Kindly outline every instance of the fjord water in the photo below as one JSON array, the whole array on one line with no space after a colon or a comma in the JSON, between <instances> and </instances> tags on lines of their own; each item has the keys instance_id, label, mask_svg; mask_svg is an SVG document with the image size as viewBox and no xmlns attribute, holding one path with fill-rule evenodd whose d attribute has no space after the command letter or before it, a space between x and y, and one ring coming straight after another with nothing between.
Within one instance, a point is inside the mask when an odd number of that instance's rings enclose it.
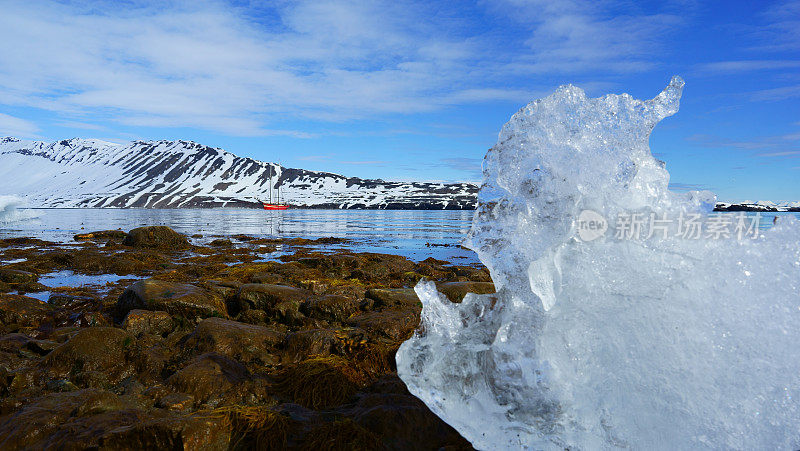
<instances>
[{"instance_id":1,"label":"fjord water","mask_svg":"<svg viewBox=\"0 0 800 451\"><path fill-rule=\"evenodd\" d=\"M470 226L474 211L442 210L304 210L268 211L252 209L31 209L17 210L15 218L21 215L27 219L0 223L0 237L28 236L59 242L70 242L75 234L98 230L119 229L127 231L133 228L151 225L166 225L188 236L200 234L204 237L195 240L200 243L211 241L214 237L241 234L259 237L308 238L335 237L353 240L345 246L356 251L398 254L416 260L433 257L450 261L455 264L469 264L478 262L475 253L460 247Z\"/></svg>"},{"instance_id":2,"label":"fjord water","mask_svg":"<svg viewBox=\"0 0 800 451\"><path fill-rule=\"evenodd\" d=\"M497 295L467 295L460 304L451 303L431 282L421 281L415 288L423 304L421 328L397 352L398 373L412 392L480 449L800 449L800 221L787 214L775 226L745 239L730 237L689 239L677 233L681 222L669 224L666 236L647 239L616 239L612 233L582 242L575 224L584 211L613 221L631 212L675 218L697 215L708 227L715 196L708 192L675 193L668 190L669 175L663 163L653 158L647 142L655 124L676 112L684 83L677 77L653 100L640 101L626 94L589 98L576 86L564 86L548 97L531 103L512 116L484 161L484 180L468 243L491 272Z\"/></svg>"}]
</instances>

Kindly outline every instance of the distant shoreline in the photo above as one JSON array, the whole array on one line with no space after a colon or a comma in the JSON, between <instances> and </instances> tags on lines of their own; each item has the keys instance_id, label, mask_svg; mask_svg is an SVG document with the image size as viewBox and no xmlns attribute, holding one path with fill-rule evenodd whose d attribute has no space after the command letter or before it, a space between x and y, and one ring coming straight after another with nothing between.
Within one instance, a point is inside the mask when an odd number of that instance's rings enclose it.
<instances>
[{"instance_id":1,"label":"distant shoreline","mask_svg":"<svg viewBox=\"0 0 800 451\"><path fill-rule=\"evenodd\" d=\"M339 208L333 205L316 205L312 206L290 206L289 210L372 210L401 211L475 211L474 206L454 205L441 208L441 206L427 205L410 206L383 208L379 206L351 206L347 208ZM191 210L220 209L245 210L262 209L262 206L237 203L233 206L223 206L219 205L198 207L155 208L139 207L19 207L18 210L55 210L59 209L70 210L92 209L113 210ZM757 212L778 213L789 212L800 213L800 207L792 206L774 206L748 203L738 204L717 203L712 211L719 212Z\"/></svg>"},{"instance_id":2,"label":"distant shoreline","mask_svg":"<svg viewBox=\"0 0 800 451\"><path fill-rule=\"evenodd\" d=\"M796 206L767 205L747 203L737 204L717 203L713 211L730 212L767 212L771 213L786 212L800 212L800 207Z\"/></svg>"}]
</instances>

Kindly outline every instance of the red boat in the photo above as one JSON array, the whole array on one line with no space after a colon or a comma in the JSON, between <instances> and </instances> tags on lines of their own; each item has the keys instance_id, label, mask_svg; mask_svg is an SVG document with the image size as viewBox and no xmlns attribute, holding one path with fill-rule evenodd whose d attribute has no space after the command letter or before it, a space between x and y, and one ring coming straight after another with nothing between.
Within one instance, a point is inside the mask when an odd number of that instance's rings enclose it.
<instances>
[{"instance_id":1,"label":"red boat","mask_svg":"<svg viewBox=\"0 0 800 451\"><path fill-rule=\"evenodd\" d=\"M282 204L272 204L266 203L262 201L262 205L265 211L266 210L286 210L288 207L288 205Z\"/></svg>"},{"instance_id":2,"label":"red boat","mask_svg":"<svg viewBox=\"0 0 800 451\"><path fill-rule=\"evenodd\" d=\"M273 204L272 201L272 186L273 188L272 179L272 170L270 170L270 174L269 195L269 202L258 201L262 204L264 210L286 210L289 206L289 205L281 203L280 194L280 181L276 188L277 192L277 203Z\"/></svg>"}]
</instances>

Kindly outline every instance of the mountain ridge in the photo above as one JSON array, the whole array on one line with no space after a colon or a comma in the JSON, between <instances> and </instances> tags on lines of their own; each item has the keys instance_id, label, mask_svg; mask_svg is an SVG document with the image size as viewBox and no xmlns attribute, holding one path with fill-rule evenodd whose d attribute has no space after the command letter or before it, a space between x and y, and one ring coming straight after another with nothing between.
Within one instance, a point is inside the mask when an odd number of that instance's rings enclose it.
<instances>
[{"instance_id":1,"label":"mountain ridge","mask_svg":"<svg viewBox=\"0 0 800 451\"><path fill-rule=\"evenodd\" d=\"M74 138L51 142L22 140L11 137L0 138L0 193L23 197L29 207L96 208L209 208L222 207L261 208L260 199L268 199L270 175L274 190L280 189L284 200L298 208L389 209L471 209L475 207L478 186L467 183L400 182L350 177L335 173L283 167L277 164L239 156L225 150L186 140L136 140L121 145L95 139ZM800 211L800 202L745 201L738 203L716 202L715 211L758 211L763 212Z\"/></svg>"},{"instance_id":2,"label":"mountain ridge","mask_svg":"<svg viewBox=\"0 0 800 451\"><path fill-rule=\"evenodd\" d=\"M124 144L116 144L98 140L76 138L51 142L22 140L9 137L0 139L0 193L23 196L30 207L162 208L233 207L260 207L259 199L267 199L271 177L274 191L280 188L283 199L294 206L302 208L425 209L474 209L477 186L469 183L394 182L380 179L364 179L326 172L284 167L277 164L239 156L224 150L185 140L134 141Z\"/></svg>"}]
</instances>

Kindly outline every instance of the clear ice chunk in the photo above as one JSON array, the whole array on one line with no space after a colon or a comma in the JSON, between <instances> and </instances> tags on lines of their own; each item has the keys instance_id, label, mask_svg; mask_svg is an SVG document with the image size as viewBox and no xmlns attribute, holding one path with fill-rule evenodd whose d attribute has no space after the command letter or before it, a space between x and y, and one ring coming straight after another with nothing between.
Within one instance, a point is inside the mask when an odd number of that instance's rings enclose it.
<instances>
[{"instance_id":1,"label":"clear ice chunk","mask_svg":"<svg viewBox=\"0 0 800 451\"><path fill-rule=\"evenodd\" d=\"M488 268L499 292L494 295L467 295L460 304L451 303L431 282L421 281L415 289L423 304L420 328L396 353L398 372L411 391L479 449L800 449L800 221L787 217L769 230L754 233L752 237L686 238L674 223L648 240L614 237L615 220L631 211L660 218L683 218L695 215L707 223L716 198L709 192L670 193L665 165L652 156L647 142L656 123L677 112L684 82L675 76L666 88L652 100L640 101L626 94L589 98L577 87L567 85L519 110L502 129L497 144L485 155L483 184L467 244ZM582 211L608 220L606 233L592 240L580 239L576 225Z\"/></svg>"}]
</instances>

